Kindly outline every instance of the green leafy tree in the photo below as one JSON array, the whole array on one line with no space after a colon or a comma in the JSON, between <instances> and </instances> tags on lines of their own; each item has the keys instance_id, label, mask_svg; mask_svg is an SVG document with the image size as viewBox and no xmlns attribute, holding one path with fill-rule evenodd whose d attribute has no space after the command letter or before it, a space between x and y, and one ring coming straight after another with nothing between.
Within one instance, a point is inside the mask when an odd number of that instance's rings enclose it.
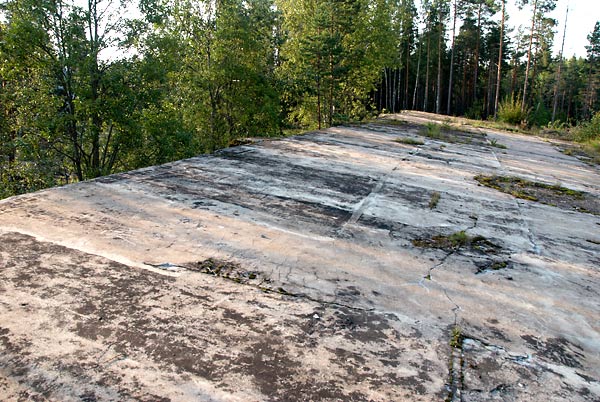
<instances>
[{"instance_id":1,"label":"green leafy tree","mask_svg":"<svg viewBox=\"0 0 600 402\"><path fill-rule=\"evenodd\" d=\"M600 20L595 25L594 29L587 37L589 43L586 47L587 53L587 62L588 66L587 79L587 83L584 96L583 111L584 118L589 119L594 112L598 110L598 106L600 103L599 91L600 87L600 69L597 67L600 62Z\"/></svg>"},{"instance_id":2,"label":"green leafy tree","mask_svg":"<svg viewBox=\"0 0 600 402\"><path fill-rule=\"evenodd\" d=\"M167 109L170 122L180 121L179 131L184 139L190 132L194 138L192 142L197 149L203 151L213 151L226 145L233 139L244 136L277 134L280 130L280 108L278 87L274 72L278 41L274 34L278 21L278 15L269 0L241 1L237 0L209 1L153 1L147 0L140 5L147 21L152 24L151 29L143 33L144 40L139 41L138 46L141 53L163 67L164 79L168 81L168 86L161 89L167 94L161 95L160 105L155 105L152 115L159 114L163 107Z\"/></svg>"}]
</instances>

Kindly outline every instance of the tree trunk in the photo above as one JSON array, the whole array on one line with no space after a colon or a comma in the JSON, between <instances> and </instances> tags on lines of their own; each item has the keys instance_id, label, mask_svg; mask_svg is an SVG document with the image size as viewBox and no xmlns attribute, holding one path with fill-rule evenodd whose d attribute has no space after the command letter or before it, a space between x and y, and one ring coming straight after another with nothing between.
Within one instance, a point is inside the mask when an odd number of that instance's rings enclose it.
<instances>
[{"instance_id":1,"label":"tree trunk","mask_svg":"<svg viewBox=\"0 0 600 402\"><path fill-rule=\"evenodd\" d=\"M322 128L322 123L321 102L321 78L319 73L317 76L317 109L318 129L321 130Z\"/></svg>"},{"instance_id":2,"label":"tree trunk","mask_svg":"<svg viewBox=\"0 0 600 402\"><path fill-rule=\"evenodd\" d=\"M451 56L450 69L449 81L448 92L447 111L447 115L451 115L451 106L453 87L452 88L453 82L453 73L455 50L455 35L457 15L457 0L454 0L454 12L453 19L452 42Z\"/></svg>"},{"instance_id":3,"label":"tree trunk","mask_svg":"<svg viewBox=\"0 0 600 402\"><path fill-rule=\"evenodd\" d=\"M330 75L329 98L329 110L328 123L329 127L333 126L334 102L334 93L335 73L334 58L332 49L330 47L329 52L329 63ZM335 21L334 16L334 12L331 12L331 18L330 35L333 39L334 35L334 25Z\"/></svg>"},{"instance_id":4,"label":"tree trunk","mask_svg":"<svg viewBox=\"0 0 600 402\"><path fill-rule=\"evenodd\" d=\"M586 87L583 108L583 118L588 121L591 117L591 112L593 101L593 67L593 62L589 61L588 77Z\"/></svg>"},{"instance_id":5,"label":"tree trunk","mask_svg":"<svg viewBox=\"0 0 600 402\"><path fill-rule=\"evenodd\" d=\"M563 54L565 41L569 9L567 5L567 9L565 19L563 35L560 54L559 55L559 62L557 72L557 76L554 91L554 97L552 117L551 121L554 123L556 117L558 102L558 93L561 81L561 73L563 62Z\"/></svg>"},{"instance_id":6,"label":"tree trunk","mask_svg":"<svg viewBox=\"0 0 600 402\"><path fill-rule=\"evenodd\" d=\"M518 61L517 58L518 54L520 51L521 41L521 37L520 33L519 33L516 40L517 46L516 50L513 53L511 64L512 64L511 79L510 91L509 95L513 96L515 89L517 86Z\"/></svg>"},{"instance_id":7,"label":"tree trunk","mask_svg":"<svg viewBox=\"0 0 600 402\"><path fill-rule=\"evenodd\" d=\"M419 80L421 61L421 56L422 44L420 40L419 43L419 47L417 65L415 84L413 95L412 109L416 111L417 97Z\"/></svg>"},{"instance_id":8,"label":"tree trunk","mask_svg":"<svg viewBox=\"0 0 600 402\"><path fill-rule=\"evenodd\" d=\"M494 61L490 60L488 69L487 86L485 98L486 110L486 117L489 117L491 113L490 112L492 105L492 94L494 86L493 84L494 70L493 66L493 62Z\"/></svg>"},{"instance_id":9,"label":"tree trunk","mask_svg":"<svg viewBox=\"0 0 600 402\"><path fill-rule=\"evenodd\" d=\"M390 109L392 113L395 113L396 109L396 103L397 93L396 88L398 79L398 69L393 69L391 73L392 86L391 91L392 95L391 102L391 109Z\"/></svg>"},{"instance_id":10,"label":"tree trunk","mask_svg":"<svg viewBox=\"0 0 600 402\"><path fill-rule=\"evenodd\" d=\"M442 60L442 56L441 52L442 48L442 35L443 31L442 16L442 9L440 4L439 13L439 17L438 40L438 61L437 82L436 105L436 113L439 114L441 113L441 81L442 73L441 75Z\"/></svg>"},{"instance_id":11,"label":"tree trunk","mask_svg":"<svg viewBox=\"0 0 600 402\"><path fill-rule=\"evenodd\" d=\"M522 112L524 112L526 107L527 95L528 82L529 78L529 73L531 61L531 54L533 42L533 39L535 31L535 27L537 8L538 0L534 0L534 4L530 34L529 49L528 49L526 69L525 76L523 94L522 103L521 108L522 106Z\"/></svg>"},{"instance_id":12,"label":"tree trunk","mask_svg":"<svg viewBox=\"0 0 600 402\"><path fill-rule=\"evenodd\" d=\"M494 118L497 118L497 114L498 110L499 100L501 84L501 71L503 55L504 28L505 20L505 0L502 0L501 23L500 32L499 53L497 75L496 90L494 108Z\"/></svg>"},{"instance_id":13,"label":"tree trunk","mask_svg":"<svg viewBox=\"0 0 600 402\"><path fill-rule=\"evenodd\" d=\"M461 98L459 114L464 114L466 107L467 102L466 101L467 93L466 95L467 85L467 63L463 60L462 77L461 94Z\"/></svg>"},{"instance_id":14,"label":"tree trunk","mask_svg":"<svg viewBox=\"0 0 600 402\"><path fill-rule=\"evenodd\" d=\"M403 105L403 109L408 109L409 86L409 82L410 62L410 42L407 41L406 56L406 63L405 72L406 70L405 78L405 82Z\"/></svg>"},{"instance_id":15,"label":"tree trunk","mask_svg":"<svg viewBox=\"0 0 600 402\"><path fill-rule=\"evenodd\" d=\"M431 37L430 32L428 29L427 36L427 46L426 69L426 78L424 91L424 102L423 111L427 111L428 110L428 106L429 100L428 101L429 89L430 67L430 45Z\"/></svg>"},{"instance_id":16,"label":"tree trunk","mask_svg":"<svg viewBox=\"0 0 600 402\"><path fill-rule=\"evenodd\" d=\"M388 97L389 89L389 82L387 68L386 66L384 69L384 89L385 97L384 104L384 108L387 112L389 110L388 105L389 101Z\"/></svg>"},{"instance_id":17,"label":"tree trunk","mask_svg":"<svg viewBox=\"0 0 600 402\"><path fill-rule=\"evenodd\" d=\"M473 103L477 102L477 93L478 81L480 49L481 31L481 18L483 2L479 2L478 12L477 35L476 39L475 58L474 74L473 91Z\"/></svg>"}]
</instances>

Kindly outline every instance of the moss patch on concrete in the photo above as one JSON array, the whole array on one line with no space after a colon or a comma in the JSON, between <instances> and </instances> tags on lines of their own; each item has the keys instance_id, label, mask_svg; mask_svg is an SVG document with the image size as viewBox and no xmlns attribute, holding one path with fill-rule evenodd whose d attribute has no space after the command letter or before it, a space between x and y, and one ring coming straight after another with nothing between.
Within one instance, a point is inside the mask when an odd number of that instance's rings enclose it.
<instances>
[{"instance_id":1,"label":"moss patch on concrete","mask_svg":"<svg viewBox=\"0 0 600 402\"><path fill-rule=\"evenodd\" d=\"M586 193L568 188L557 184L552 185L544 183L531 181L518 177L511 176L485 175L479 175L474 178L482 185L509 194L517 198L543 203L544 204L591 214L600 215L600 203L597 199Z\"/></svg>"}]
</instances>

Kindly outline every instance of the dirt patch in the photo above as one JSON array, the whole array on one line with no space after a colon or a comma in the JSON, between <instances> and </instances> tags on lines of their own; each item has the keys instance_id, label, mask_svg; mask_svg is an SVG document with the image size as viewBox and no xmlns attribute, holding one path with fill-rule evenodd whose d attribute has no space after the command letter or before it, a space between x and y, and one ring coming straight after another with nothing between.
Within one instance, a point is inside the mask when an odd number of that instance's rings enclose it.
<instances>
[{"instance_id":1,"label":"dirt patch","mask_svg":"<svg viewBox=\"0 0 600 402\"><path fill-rule=\"evenodd\" d=\"M596 198L587 193L567 188L557 184L551 185L539 182L533 182L518 177L502 176L495 176L478 175L475 178L480 184L514 196L514 197L558 207L564 209L574 210L581 212L600 215L600 203Z\"/></svg>"}]
</instances>

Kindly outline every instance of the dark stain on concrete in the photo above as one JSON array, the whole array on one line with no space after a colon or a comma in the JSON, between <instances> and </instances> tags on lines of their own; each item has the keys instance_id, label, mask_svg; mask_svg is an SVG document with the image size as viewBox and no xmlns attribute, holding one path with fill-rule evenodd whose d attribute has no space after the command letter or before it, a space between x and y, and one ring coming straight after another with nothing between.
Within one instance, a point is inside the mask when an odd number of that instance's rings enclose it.
<instances>
[{"instance_id":1,"label":"dark stain on concrete","mask_svg":"<svg viewBox=\"0 0 600 402\"><path fill-rule=\"evenodd\" d=\"M131 396L140 400L160 400L138 388L134 390L119 381L102 357L110 352L112 362L131 356L146 356L168 373L183 375L192 374L218 384L233 373L252 378L252 383L270 400L368 400L364 393L346 390L343 384L362 383L366 390L397 384L423 395L428 377L423 373L415 377L399 378L394 375L394 356L400 356L401 351L395 343L403 337L391 324L398 319L393 316L332 306L315 308L311 314L299 320L291 319L281 323L268 323L263 311L268 312L269 305L253 304L258 311L214 303L224 296L215 289L209 297L189 288L182 292L175 292L176 279L133 268L61 246L37 241L31 237L17 234L0 235L0 251L6 247L17 250L21 258L20 267L6 273L6 279L25 288L33 281L40 280L40 288L31 288L34 294L44 294L50 276L55 283L62 283L61 294L65 301L64 312L50 312L64 322L64 328L76 336L106 345L106 350L96 356L98 363L91 363L89 357L83 357L79 364L65 364L61 368L65 375L80 382L117 391L121 397ZM31 380L28 370L37 364L35 358L27 360L27 342L17 345L7 328L0 328L0 343L10 356L21 356L4 361L0 355L0 367L11 372L11 377L51 398L54 386L46 377ZM315 368L305 365L301 356L313 353L316 347L331 337L339 337L339 347L331 352L336 358L323 367L334 367L338 374L324 372L317 368L315 375L326 380L313 382L305 380ZM68 257L70 262L35 279L31 274L44 264L39 257L44 255ZM198 311L211 312L219 321L200 317L191 322L178 312L192 307ZM77 398L88 400L101 399L98 393L90 390L76 394ZM222 268L230 273L247 274L238 264L224 264ZM302 299L273 295L291 306ZM356 297L361 291L350 286L341 291ZM265 295L257 289L243 290L241 285L232 295L250 291ZM381 368L373 367L366 359L378 360ZM349 351L355 348L362 350L361 354ZM73 278L80 278L77 282L69 282ZM219 386L227 387L226 381Z\"/></svg>"},{"instance_id":2,"label":"dark stain on concrete","mask_svg":"<svg viewBox=\"0 0 600 402\"><path fill-rule=\"evenodd\" d=\"M522 335L521 338L526 341L528 345L536 351L538 355L554 363L563 365L574 368L583 368L582 363L579 361L584 357L583 350L580 346L576 345L561 337L545 339L545 341L532 335Z\"/></svg>"}]
</instances>

